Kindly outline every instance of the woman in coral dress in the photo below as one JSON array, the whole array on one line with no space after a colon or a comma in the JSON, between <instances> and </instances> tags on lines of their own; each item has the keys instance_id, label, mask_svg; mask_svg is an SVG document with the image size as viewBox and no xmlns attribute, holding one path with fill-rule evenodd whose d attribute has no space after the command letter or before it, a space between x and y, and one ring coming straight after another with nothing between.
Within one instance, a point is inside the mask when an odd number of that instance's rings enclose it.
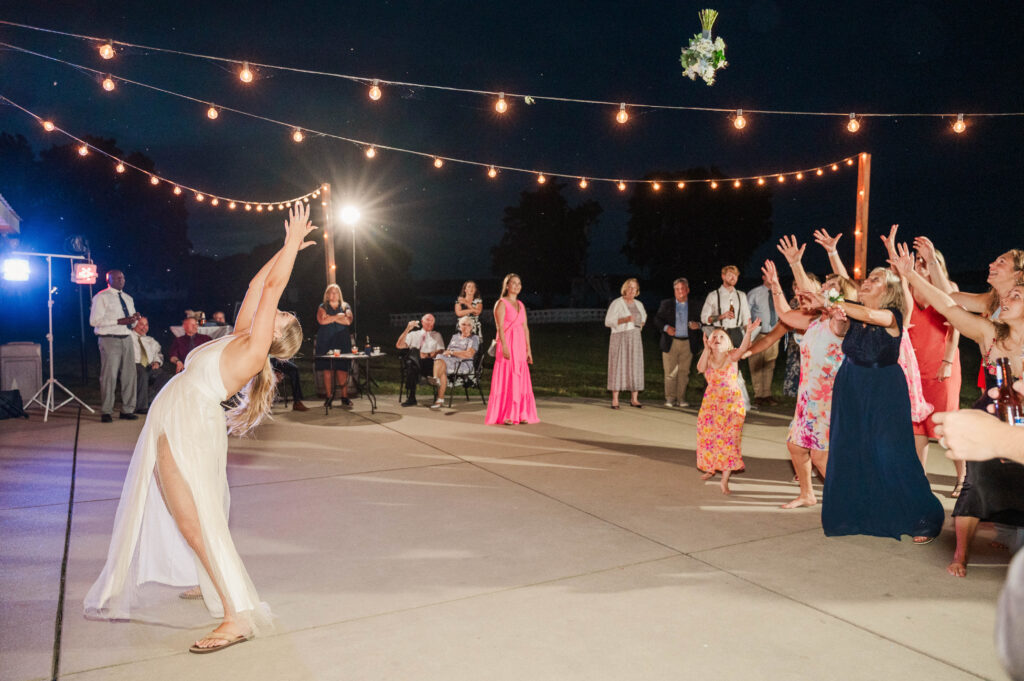
<instances>
[{"instance_id":1,"label":"woman in coral dress","mask_svg":"<svg viewBox=\"0 0 1024 681\"><path fill-rule=\"evenodd\" d=\"M709 480L718 472L722 472L721 489L723 494L730 494L728 484L731 473L745 469L741 453L742 430L746 412L739 384L738 362L749 347L752 332L760 327L761 323L758 318L747 325L744 338L739 348L734 349L728 335L721 329L716 329L704 339L704 349L698 363L697 370L704 374L708 384L704 394L697 421L697 467L703 472L702 479Z\"/></svg>"},{"instance_id":2,"label":"woman in coral dress","mask_svg":"<svg viewBox=\"0 0 1024 681\"><path fill-rule=\"evenodd\" d=\"M496 357L491 379L489 400L486 415L486 425L499 424L510 425L539 422L528 365L533 363L525 306L517 299L522 287L521 281L518 275L511 273L504 278L501 295L494 308L494 317L497 329Z\"/></svg>"}]
</instances>

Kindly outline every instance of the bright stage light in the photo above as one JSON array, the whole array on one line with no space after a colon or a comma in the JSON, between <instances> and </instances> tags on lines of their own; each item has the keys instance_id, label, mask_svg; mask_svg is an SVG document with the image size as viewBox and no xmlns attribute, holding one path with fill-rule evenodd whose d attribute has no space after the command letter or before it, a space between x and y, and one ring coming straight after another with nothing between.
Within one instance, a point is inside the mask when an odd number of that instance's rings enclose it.
<instances>
[{"instance_id":1,"label":"bright stage light","mask_svg":"<svg viewBox=\"0 0 1024 681\"><path fill-rule=\"evenodd\" d=\"M22 258L8 258L3 261L3 279L10 281L28 281L30 272L29 260Z\"/></svg>"},{"instance_id":2,"label":"bright stage light","mask_svg":"<svg viewBox=\"0 0 1024 681\"><path fill-rule=\"evenodd\" d=\"M348 225L355 225L359 220L361 216L361 211L356 207L352 205L345 205L340 212L340 217L343 222Z\"/></svg>"}]
</instances>

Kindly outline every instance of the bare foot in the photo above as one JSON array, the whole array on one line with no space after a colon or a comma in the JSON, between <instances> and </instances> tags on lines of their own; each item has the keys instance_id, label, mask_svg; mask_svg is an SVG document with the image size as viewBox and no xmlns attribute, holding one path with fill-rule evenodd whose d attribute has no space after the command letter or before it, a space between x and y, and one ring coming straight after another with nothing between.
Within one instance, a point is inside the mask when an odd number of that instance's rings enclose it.
<instances>
[{"instance_id":1,"label":"bare foot","mask_svg":"<svg viewBox=\"0 0 1024 681\"><path fill-rule=\"evenodd\" d=\"M947 567L947 573L953 576L960 577L966 577L966 564L955 559Z\"/></svg>"},{"instance_id":2,"label":"bare foot","mask_svg":"<svg viewBox=\"0 0 1024 681\"><path fill-rule=\"evenodd\" d=\"M240 637L249 637L251 633L243 629L233 622L224 622L210 633L222 635L230 641ZM208 636L195 641L195 647L204 649L222 647L228 643L223 639L215 637Z\"/></svg>"},{"instance_id":3,"label":"bare foot","mask_svg":"<svg viewBox=\"0 0 1024 681\"><path fill-rule=\"evenodd\" d=\"M816 505L817 503L816 497L812 496L808 497L800 496L792 501L782 505L781 508L786 509L792 509L802 507L808 507Z\"/></svg>"},{"instance_id":4,"label":"bare foot","mask_svg":"<svg viewBox=\"0 0 1024 681\"><path fill-rule=\"evenodd\" d=\"M728 478L723 477L720 484L721 490L723 495L730 495L731 492L728 486Z\"/></svg>"},{"instance_id":5,"label":"bare foot","mask_svg":"<svg viewBox=\"0 0 1024 681\"><path fill-rule=\"evenodd\" d=\"M709 472L705 472L701 477L702 478L700 479L705 481L710 479L714 477L715 473L714 471L707 471Z\"/></svg>"}]
</instances>

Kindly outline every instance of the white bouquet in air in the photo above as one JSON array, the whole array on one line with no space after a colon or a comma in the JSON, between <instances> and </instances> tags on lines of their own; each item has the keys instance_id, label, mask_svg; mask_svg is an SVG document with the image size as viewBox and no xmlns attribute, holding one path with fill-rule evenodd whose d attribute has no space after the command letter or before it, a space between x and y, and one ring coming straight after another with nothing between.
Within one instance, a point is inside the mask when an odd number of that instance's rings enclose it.
<instances>
[{"instance_id":1,"label":"white bouquet in air","mask_svg":"<svg viewBox=\"0 0 1024 681\"><path fill-rule=\"evenodd\" d=\"M680 60L683 67L683 75L694 81L698 76L710 86L714 84L716 71L726 67L728 63L725 58L725 43L721 37L711 39L711 29L718 15L717 10L705 9L698 13L702 27L702 32L694 36L689 42L689 47L683 49Z\"/></svg>"},{"instance_id":2,"label":"white bouquet in air","mask_svg":"<svg viewBox=\"0 0 1024 681\"><path fill-rule=\"evenodd\" d=\"M827 304L830 307L840 302L844 302L845 298L841 292L835 288L830 288L825 293Z\"/></svg>"}]
</instances>

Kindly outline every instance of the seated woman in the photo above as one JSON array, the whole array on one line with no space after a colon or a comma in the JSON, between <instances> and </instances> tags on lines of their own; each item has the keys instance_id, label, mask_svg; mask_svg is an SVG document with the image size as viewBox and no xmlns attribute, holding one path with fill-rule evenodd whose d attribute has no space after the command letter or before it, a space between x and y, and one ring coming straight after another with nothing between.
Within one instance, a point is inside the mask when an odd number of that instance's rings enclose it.
<instances>
[{"instance_id":1,"label":"seated woman","mask_svg":"<svg viewBox=\"0 0 1024 681\"><path fill-rule=\"evenodd\" d=\"M459 334L454 334L445 351L435 357L433 369L433 375L438 382L438 395L431 409L440 409L443 405L447 384L447 378L449 374L463 373L467 374L473 371L472 360L478 351L480 343L479 337L473 332L474 322L470 316L463 316L458 319Z\"/></svg>"}]
</instances>

